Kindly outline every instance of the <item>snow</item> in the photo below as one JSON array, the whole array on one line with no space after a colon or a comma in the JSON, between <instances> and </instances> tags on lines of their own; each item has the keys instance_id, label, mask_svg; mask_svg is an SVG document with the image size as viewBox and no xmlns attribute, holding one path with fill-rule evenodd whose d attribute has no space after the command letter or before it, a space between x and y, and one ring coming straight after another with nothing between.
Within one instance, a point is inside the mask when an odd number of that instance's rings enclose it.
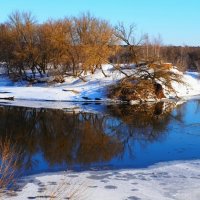
<instances>
[{"instance_id":1,"label":"snow","mask_svg":"<svg viewBox=\"0 0 200 200\"><path fill-rule=\"evenodd\" d=\"M0 79L0 98L14 97L15 101L9 101L9 104L16 105L23 104L19 101L32 101L32 103L24 103L26 104L33 105L36 107L40 107L41 104L46 105L38 101L49 101L46 106L50 105L51 108L54 103L52 102L58 102L61 108L68 106L72 107L75 105L70 105L64 102L100 102L111 102L112 100L107 98L107 87L112 84L114 84L119 80L125 76L118 71L113 69L112 65L103 65L103 69L107 77L104 76L101 70L97 70L94 75L89 73L84 76L85 82L78 78L70 77L70 76L65 78L65 82L60 84L48 85L47 83L43 84L29 85L25 82L21 82L13 83L5 77L1 76ZM173 71L182 75L185 84L179 84L174 81L173 86L175 88L177 95L183 99L186 99L192 96L200 94L200 80L198 72L187 72L184 74L180 72L176 69L172 69ZM175 98L176 94L171 93L166 95L169 98ZM132 73L134 69L125 69L127 73ZM5 100L1 100L1 102L8 102ZM56 106L57 109L59 106Z\"/></svg>"},{"instance_id":2,"label":"snow","mask_svg":"<svg viewBox=\"0 0 200 200\"><path fill-rule=\"evenodd\" d=\"M49 196L63 185L61 195L58 199L63 199L76 191L76 199L97 200L121 200L125 199L130 200L186 200L190 199L193 200L200 200L200 160L194 160L192 161L184 161L164 163L158 164L146 169L137 169L106 171L94 171L76 172L72 171L66 172L61 172L46 174L42 174L26 177L20 181L21 187L19 191L14 196L10 196L4 199L18 200L25 199L35 199L36 197Z\"/></svg>"},{"instance_id":3,"label":"snow","mask_svg":"<svg viewBox=\"0 0 200 200\"><path fill-rule=\"evenodd\" d=\"M177 91L177 96L183 99L186 99L196 95L199 95L200 93L200 74L197 72L188 72L182 73L175 71L183 76L183 82L184 80L185 84L180 84L174 81L172 85L174 89L175 87L176 93Z\"/></svg>"},{"instance_id":4,"label":"snow","mask_svg":"<svg viewBox=\"0 0 200 200\"><path fill-rule=\"evenodd\" d=\"M106 86L114 83L118 80L124 76L117 71L112 71L110 65L105 65L104 68L109 76L105 77L100 69L97 73L91 75L90 73L83 78L87 81L85 82L78 78L70 77L65 78L65 83L60 84L56 84L52 86L6 86L6 80L0 82L0 97L8 97L13 96L17 100L38 100L43 101L41 100L56 101L86 101L83 97L87 97L89 101L99 101L94 98L102 98L102 101L104 101L106 97ZM6 91L8 94L1 93Z\"/></svg>"}]
</instances>

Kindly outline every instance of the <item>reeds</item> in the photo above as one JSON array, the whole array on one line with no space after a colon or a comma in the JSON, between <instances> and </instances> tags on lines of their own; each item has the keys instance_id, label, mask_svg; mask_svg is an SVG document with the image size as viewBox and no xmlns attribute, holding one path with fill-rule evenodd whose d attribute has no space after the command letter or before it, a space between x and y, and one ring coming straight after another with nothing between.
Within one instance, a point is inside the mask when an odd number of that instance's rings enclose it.
<instances>
[{"instance_id":1,"label":"reeds","mask_svg":"<svg viewBox=\"0 0 200 200\"><path fill-rule=\"evenodd\" d=\"M5 139L0 141L0 197L1 199L4 195L6 191L10 191L13 190L16 185L16 181L19 176L18 164L18 160L20 157L21 153L16 151L16 145L11 143L11 140L7 138Z\"/></svg>"},{"instance_id":2,"label":"reeds","mask_svg":"<svg viewBox=\"0 0 200 200\"><path fill-rule=\"evenodd\" d=\"M86 192L87 188L86 184L80 182L69 180L69 178L65 177L61 182L60 181L56 187L55 185L52 189L51 187L47 188L47 192L50 191L49 196L49 200L55 200L53 199L60 200L64 199L73 200L81 200L85 199L86 195Z\"/></svg>"}]
</instances>

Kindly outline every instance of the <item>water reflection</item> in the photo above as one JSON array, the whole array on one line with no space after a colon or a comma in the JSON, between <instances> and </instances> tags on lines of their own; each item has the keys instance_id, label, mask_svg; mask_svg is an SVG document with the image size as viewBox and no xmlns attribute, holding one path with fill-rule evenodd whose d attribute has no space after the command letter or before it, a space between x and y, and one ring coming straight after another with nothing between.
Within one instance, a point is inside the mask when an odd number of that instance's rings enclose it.
<instances>
[{"instance_id":1,"label":"water reflection","mask_svg":"<svg viewBox=\"0 0 200 200\"><path fill-rule=\"evenodd\" d=\"M152 104L146 104L131 106L127 105L115 106L111 106L108 110L111 116L117 119L120 124L119 126L113 128L117 134L123 133L127 132L126 136L137 137L149 140L154 140L159 137L161 133L167 129L167 126L170 121L171 117L170 114L174 107L175 107L175 103L171 102L166 103L162 102L158 102L160 103Z\"/></svg>"},{"instance_id":2,"label":"water reflection","mask_svg":"<svg viewBox=\"0 0 200 200\"><path fill-rule=\"evenodd\" d=\"M173 103L160 103L154 104L135 106L124 105L116 106L106 106L106 114L101 114L66 112L62 110L42 109L19 107L0 107L0 135L1 139L8 137L12 142L16 144L19 149L23 149L24 153L23 159L19 160L20 167L25 166L27 174L38 171L45 171L77 166L83 169L84 167L101 166L126 167L145 166L161 160L162 155L158 154L155 155L155 151L160 151L160 141L164 141L163 148L167 148L166 144L171 125L179 123L185 120L185 111L188 104L186 104L172 112L174 105ZM146 152L146 147L151 148ZM200 104L196 100L195 105ZM163 154L165 160L167 156Z\"/></svg>"},{"instance_id":3,"label":"water reflection","mask_svg":"<svg viewBox=\"0 0 200 200\"><path fill-rule=\"evenodd\" d=\"M65 162L69 164L78 163L85 163L107 161L117 154L122 150L120 141L115 138L105 134L103 126L104 121L104 117L92 114L84 113L68 113L58 110L34 109L27 108L5 107L1 109L0 120L0 125L1 137L9 137L13 142L17 142L17 146L23 149L25 153L24 164L25 162L27 168L32 167L32 158L38 151L42 152L44 159L51 165Z\"/></svg>"}]
</instances>

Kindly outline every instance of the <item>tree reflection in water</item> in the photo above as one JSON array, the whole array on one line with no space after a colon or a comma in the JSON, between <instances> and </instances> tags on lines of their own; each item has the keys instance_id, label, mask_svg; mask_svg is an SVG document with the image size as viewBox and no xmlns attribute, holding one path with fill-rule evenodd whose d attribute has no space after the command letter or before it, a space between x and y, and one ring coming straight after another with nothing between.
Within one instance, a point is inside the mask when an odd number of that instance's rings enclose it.
<instances>
[{"instance_id":1,"label":"tree reflection in water","mask_svg":"<svg viewBox=\"0 0 200 200\"><path fill-rule=\"evenodd\" d=\"M125 147L130 146L130 149L134 155L134 150L128 141L140 138L146 141L153 141L158 139L166 128L170 120L170 113L174 105L172 104L169 105L162 103L148 105L146 104L138 106L113 105L107 106L107 114L101 114L66 112L62 110L42 109L19 107L0 107L0 135L1 139L7 137L17 145L19 149L23 149L24 153L23 159L19 161L20 167L25 166L26 169L31 169L38 166L34 156L39 152L42 154L43 158L48 164L50 166L62 164L72 165L76 164L83 165L94 163L106 162L117 156L122 156L125 150Z\"/></svg>"},{"instance_id":2,"label":"tree reflection in water","mask_svg":"<svg viewBox=\"0 0 200 200\"><path fill-rule=\"evenodd\" d=\"M130 136L135 138L137 137L142 138L149 141L151 140L155 140L156 138L160 137L160 133L164 131L166 129L169 122L171 118L170 114L173 109L175 106L175 104L171 102L166 103L162 102L158 102L160 103L152 104L145 104L132 106L126 105L116 106L112 106L108 109L111 116L115 118L119 123L118 127L114 125L113 130L115 130L116 134L121 135L122 132L124 137L126 137Z\"/></svg>"}]
</instances>

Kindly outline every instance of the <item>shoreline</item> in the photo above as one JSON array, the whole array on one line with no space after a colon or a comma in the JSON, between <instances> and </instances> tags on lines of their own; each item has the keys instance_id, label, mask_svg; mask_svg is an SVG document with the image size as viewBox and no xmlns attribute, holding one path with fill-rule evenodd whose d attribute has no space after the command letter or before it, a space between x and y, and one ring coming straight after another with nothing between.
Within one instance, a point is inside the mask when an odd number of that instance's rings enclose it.
<instances>
[{"instance_id":1,"label":"shoreline","mask_svg":"<svg viewBox=\"0 0 200 200\"><path fill-rule=\"evenodd\" d=\"M86 171L82 172L64 171L49 173L43 173L22 177L20 181L21 189L16 192L16 196L6 198L9 199L15 200L22 199L34 199L40 196L50 195L52 191L59 187L60 184L66 184L64 189L60 197L63 198L73 190L78 189L80 192L80 197L88 197L83 199L93 200L110 199L110 196L117 200L126 199L139 199L143 200L152 199L163 199L161 200L178 199L185 200L189 198L195 200L199 199L200 176L199 171L200 159L194 160L177 161L157 163L147 168L137 169L125 169L101 171ZM84 193L82 190L82 185L84 188Z\"/></svg>"}]
</instances>

